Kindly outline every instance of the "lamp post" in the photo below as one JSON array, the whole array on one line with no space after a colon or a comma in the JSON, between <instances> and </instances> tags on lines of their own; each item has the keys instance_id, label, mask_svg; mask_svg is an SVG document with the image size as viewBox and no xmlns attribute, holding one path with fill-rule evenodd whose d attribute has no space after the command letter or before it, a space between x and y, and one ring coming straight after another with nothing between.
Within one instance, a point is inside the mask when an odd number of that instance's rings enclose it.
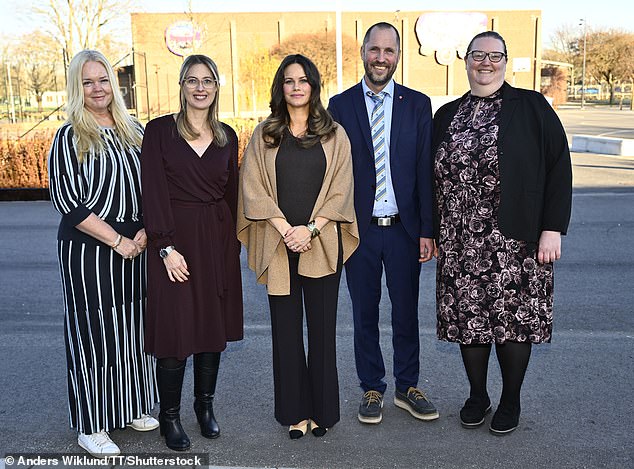
<instances>
[{"instance_id":1,"label":"lamp post","mask_svg":"<svg viewBox=\"0 0 634 469\"><path fill-rule=\"evenodd\" d=\"M337 79L337 93L341 93L343 90L343 68L342 35L342 15L341 0L337 0L336 5L336 57Z\"/></svg>"},{"instance_id":2,"label":"lamp post","mask_svg":"<svg viewBox=\"0 0 634 469\"><path fill-rule=\"evenodd\" d=\"M583 24L583 51L582 74L582 78L581 101L581 109L584 109L585 103L585 86L586 64L586 51L587 29L587 23L585 18L580 20L580 25Z\"/></svg>"},{"instance_id":3,"label":"lamp post","mask_svg":"<svg viewBox=\"0 0 634 469\"><path fill-rule=\"evenodd\" d=\"M157 101L157 112L159 116L161 114L160 107L160 91L159 74L160 66L157 64L152 64L155 68L156 85Z\"/></svg>"}]
</instances>

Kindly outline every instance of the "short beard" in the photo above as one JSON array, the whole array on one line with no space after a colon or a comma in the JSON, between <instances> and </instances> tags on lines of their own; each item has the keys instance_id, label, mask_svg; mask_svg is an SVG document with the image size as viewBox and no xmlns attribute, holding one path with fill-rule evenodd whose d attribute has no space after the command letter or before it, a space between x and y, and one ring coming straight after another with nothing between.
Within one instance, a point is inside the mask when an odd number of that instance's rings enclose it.
<instances>
[{"instance_id":1,"label":"short beard","mask_svg":"<svg viewBox=\"0 0 634 469\"><path fill-rule=\"evenodd\" d=\"M377 79L375 78L370 69L370 64L364 62L365 75L369 82L373 85L378 88L385 86L392 78L396 70L396 65L391 68L388 72L385 78Z\"/></svg>"}]
</instances>

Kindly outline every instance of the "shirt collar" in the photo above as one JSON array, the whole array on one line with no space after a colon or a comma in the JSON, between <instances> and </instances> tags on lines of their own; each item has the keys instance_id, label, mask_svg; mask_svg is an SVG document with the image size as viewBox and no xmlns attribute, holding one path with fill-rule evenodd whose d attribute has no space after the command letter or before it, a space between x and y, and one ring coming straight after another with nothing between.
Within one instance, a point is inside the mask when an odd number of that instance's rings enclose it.
<instances>
[{"instance_id":1,"label":"shirt collar","mask_svg":"<svg viewBox=\"0 0 634 469\"><path fill-rule=\"evenodd\" d=\"M393 97L394 93L394 87L395 87L393 78L391 79L383 89L382 92L385 92L387 96L392 97ZM364 96L367 96L367 91L372 91L367 85L365 78L362 78L361 83L363 91Z\"/></svg>"}]
</instances>

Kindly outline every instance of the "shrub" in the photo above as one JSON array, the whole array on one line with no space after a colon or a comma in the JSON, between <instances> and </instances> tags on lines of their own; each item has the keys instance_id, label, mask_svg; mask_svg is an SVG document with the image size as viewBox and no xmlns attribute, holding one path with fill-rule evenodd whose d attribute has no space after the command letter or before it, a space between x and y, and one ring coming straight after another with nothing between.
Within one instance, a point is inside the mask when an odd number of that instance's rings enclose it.
<instances>
[{"instance_id":1,"label":"shrub","mask_svg":"<svg viewBox=\"0 0 634 469\"><path fill-rule=\"evenodd\" d=\"M52 139L54 135L54 130L45 130L32 133L21 139L11 136L6 132L0 136L0 188L48 188L48 177L47 160Z\"/></svg>"},{"instance_id":2,"label":"shrub","mask_svg":"<svg viewBox=\"0 0 634 469\"><path fill-rule=\"evenodd\" d=\"M0 188L48 188L48 174L47 161L52 140L56 129L48 129L31 133L21 139L7 131L0 134ZM240 162L254 128L257 123L254 119L230 119L226 122L233 127L238 136L238 157Z\"/></svg>"},{"instance_id":3,"label":"shrub","mask_svg":"<svg viewBox=\"0 0 634 469\"><path fill-rule=\"evenodd\" d=\"M235 130L238 137L238 164L240 165L244 152L253 132L257 122L255 119L241 119L235 118L226 120L224 121Z\"/></svg>"}]
</instances>

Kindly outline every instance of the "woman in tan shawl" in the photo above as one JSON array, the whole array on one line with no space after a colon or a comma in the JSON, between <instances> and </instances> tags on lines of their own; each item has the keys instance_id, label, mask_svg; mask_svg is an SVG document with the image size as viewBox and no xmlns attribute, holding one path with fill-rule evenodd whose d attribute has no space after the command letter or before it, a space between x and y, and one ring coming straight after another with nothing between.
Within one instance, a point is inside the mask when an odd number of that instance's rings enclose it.
<instances>
[{"instance_id":1,"label":"woman in tan shawl","mask_svg":"<svg viewBox=\"0 0 634 469\"><path fill-rule=\"evenodd\" d=\"M314 436L323 436L339 419L339 399L336 363L336 315L339 284L342 266L358 245L358 232L353 203L353 180L350 144L343 128L334 122L320 101L320 75L314 64L303 55L290 55L283 60L273 79L269 117L256 128L244 156L241 171L237 229L239 239L247 247L249 267L256 272L258 282L267 284L271 312L276 420L289 428L290 439L301 438L310 426ZM305 305L308 334L308 358L305 353L303 339L303 304Z\"/></svg>"}]
</instances>

